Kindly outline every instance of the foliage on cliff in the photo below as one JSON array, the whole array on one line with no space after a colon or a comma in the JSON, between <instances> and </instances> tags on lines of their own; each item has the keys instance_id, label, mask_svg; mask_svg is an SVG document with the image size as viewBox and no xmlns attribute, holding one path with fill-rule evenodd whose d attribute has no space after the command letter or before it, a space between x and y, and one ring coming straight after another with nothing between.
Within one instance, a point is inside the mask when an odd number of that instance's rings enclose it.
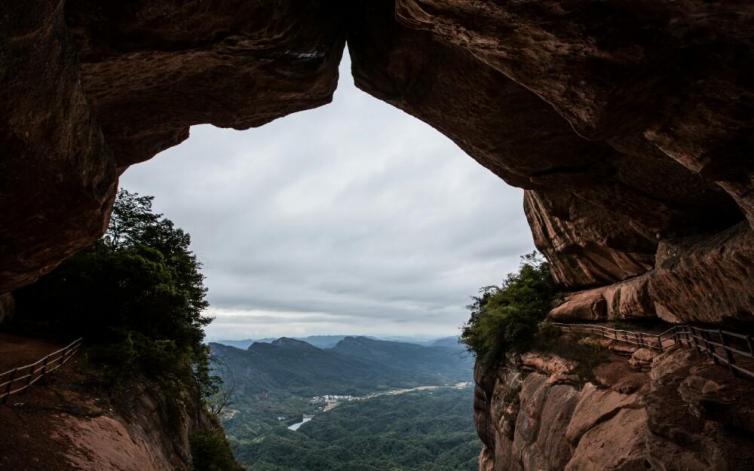
<instances>
[{"instance_id":1,"label":"foliage on cliff","mask_svg":"<svg viewBox=\"0 0 754 471\"><path fill-rule=\"evenodd\" d=\"M500 286L488 286L480 289L480 296L473 296L473 303L468 306L471 312L470 318L463 328L462 340L481 362L488 364L500 359L505 351L521 351L531 347L540 322L544 319L551 307L556 288L551 276L548 262L534 251L522 257L522 263L518 272L509 274Z\"/></svg>"},{"instance_id":2,"label":"foliage on cliff","mask_svg":"<svg viewBox=\"0 0 754 471\"><path fill-rule=\"evenodd\" d=\"M240 466L236 463L234 458L223 433L219 429L214 431L200 432L192 434L189 439L190 443L193 471L222 471L241 470Z\"/></svg>"},{"instance_id":3,"label":"foliage on cliff","mask_svg":"<svg viewBox=\"0 0 754 471\"><path fill-rule=\"evenodd\" d=\"M200 264L190 249L190 236L161 215L152 211L152 198L121 190L114 205L112 217L105 236L91 247L79 253L34 284L17 292L18 309L24 322L33 324L36 329L70 337L84 336L90 359L111 373L142 374L164 381L176 381L187 385L195 379L206 393L211 393L215 387L208 373L208 354L202 329L211 320L201 314L207 305Z\"/></svg>"}]
</instances>

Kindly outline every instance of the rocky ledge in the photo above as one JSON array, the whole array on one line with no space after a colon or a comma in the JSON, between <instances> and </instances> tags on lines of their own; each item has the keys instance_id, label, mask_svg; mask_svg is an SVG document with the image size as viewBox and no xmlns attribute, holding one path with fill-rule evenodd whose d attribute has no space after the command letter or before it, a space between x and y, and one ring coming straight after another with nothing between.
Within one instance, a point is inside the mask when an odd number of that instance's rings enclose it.
<instances>
[{"instance_id":1,"label":"rocky ledge","mask_svg":"<svg viewBox=\"0 0 754 471\"><path fill-rule=\"evenodd\" d=\"M650 469L694 471L721 470L747 470L754 459L754 410L747 400L754 391L754 383L734 379L730 373L690 350L674 349L660 354L595 339L580 339L606 350L599 364L588 366L581 360L544 352L510 356L504 366L493 369L476 368L475 419L484 447L480 455L480 471L547 470L631 470ZM566 341L578 343L574 337Z\"/></svg>"}]
</instances>

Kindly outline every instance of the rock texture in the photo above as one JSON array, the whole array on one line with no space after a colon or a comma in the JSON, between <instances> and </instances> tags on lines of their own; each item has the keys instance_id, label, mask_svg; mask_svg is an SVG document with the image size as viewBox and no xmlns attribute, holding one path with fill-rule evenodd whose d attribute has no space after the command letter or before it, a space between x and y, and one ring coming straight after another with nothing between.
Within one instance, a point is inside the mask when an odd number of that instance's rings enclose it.
<instances>
[{"instance_id":1,"label":"rock texture","mask_svg":"<svg viewBox=\"0 0 754 471\"><path fill-rule=\"evenodd\" d=\"M509 364L493 371L486 371L478 364L476 371L475 414L479 433L484 443L479 468L484 471L611 470L748 470L754 454L753 424L754 414L745 399L754 388L750 382L734 380L728 372L689 351L676 350L657 355L641 350L634 352L636 368L624 359L612 357L595 369L593 379L563 379L563 365L578 363L548 354L527 353L528 359L509 358Z\"/></svg>"},{"instance_id":2,"label":"rock texture","mask_svg":"<svg viewBox=\"0 0 754 471\"><path fill-rule=\"evenodd\" d=\"M104 229L116 187L116 175L113 155L106 143L82 88L76 48L71 40L64 19L64 1L33 0L28 2L4 2L0 9L0 173L0 293L35 280L42 273L50 270L60 261L97 238Z\"/></svg>"},{"instance_id":3,"label":"rock texture","mask_svg":"<svg viewBox=\"0 0 754 471\"><path fill-rule=\"evenodd\" d=\"M129 165L147 159L187 138L190 124L207 123L240 129L258 126L290 113L328 103L335 88L345 35L332 3L316 1L222 1L209 4L201 1L117 2L32 0L28 2L5 2L0 8L0 178L0 292L6 292L30 282L100 236L104 231L117 184L117 175Z\"/></svg>"},{"instance_id":4,"label":"rock texture","mask_svg":"<svg viewBox=\"0 0 754 471\"><path fill-rule=\"evenodd\" d=\"M754 321L754 25L754 6L750 1L548 0L485 2L470 0L377 0L370 2L311 0L256 0L102 2L91 0L30 0L0 5L0 294L27 284L97 238L104 230L121 171L187 139L190 125L205 123L243 129L331 101L344 44L349 44L356 86L432 125L506 182L525 189L524 207L537 247L548 257L557 280L569 294L550 316L571 321L660 317L668 322ZM479 432L485 444L479 469L745 469L754 419L740 398L752 396L699 359L677 350L653 359L647 352L628 352L632 358L600 366L589 381L577 378L578 365L549 356L526 356L497 371L477 371L476 409ZM141 453L139 442L152 440L147 430L122 430L102 417L80 422L83 442L129 434L128 446L146 466L161 468L159 454ZM747 433L730 434L731 426ZM88 460L87 453L69 460Z\"/></svg>"},{"instance_id":5,"label":"rock texture","mask_svg":"<svg viewBox=\"0 0 754 471\"><path fill-rule=\"evenodd\" d=\"M15 311L15 302L13 296L9 293L5 293L7 294L0 295L0 324L10 319L13 315Z\"/></svg>"},{"instance_id":6,"label":"rock texture","mask_svg":"<svg viewBox=\"0 0 754 471\"><path fill-rule=\"evenodd\" d=\"M624 281L653 269L659 240L710 237L746 217L752 224L752 161L748 155L753 143L754 77L751 29L754 7L746 2L611 2L558 0L491 3L457 0L397 0L394 14L405 30L392 36L416 38L416 30L430 33L433 43L453 46L471 55L465 71L493 69L531 94L547 106L518 108L498 101L492 109L480 106L485 120L495 120L495 109L507 117L498 119L497 128L512 129L506 118L534 131L516 133L517 140L501 136L501 130L481 140L489 143L498 136L514 145L496 145L491 156L481 155L468 145L464 149L509 182L527 189L526 209L537 245L552 263L558 281L570 289L582 289ZM423 73L406 66L407 48L439 49L414 39L390 42L382 36L388 66L382 67L372 57L353 64L356 78L371 72L373 78L360 80L362 88L404 108L453 137L454 119L474 126L480 132L489 128L477 125L478 113L458 107L452 116L426 116L421 101L399 84L414 84L427 93L421 97L432 102L470 101L487 87L447 88L436 79L431 87L421 86ZM683 318L696 302L686 297L678 299L664 318ZM553 114L567 123L572 136L582 140L578 148L560 136L558 124L550 120ZM714 318L698 315L707 322L729 317L751 317L754 305L735 312L727 309ZM455 83L474 83L479 72L461 77ZM649 308L635 315L651 315L653 301L640 303ZM680 289L687 295L700 287L695 283ZM376 40L362 47L374 55ZM475 137L473 133L463 133L463 144ZM708 290L703 296L712 297L716 292Z\"/></svg>"},{"instance_id":7,"label":"rock texture","mask_svg":"<svg viewBox=\"0 0 754 471\"><path fill-rule=\"evenodd\" d=\"M93 0L67 0L65 7L65 17L73 42L78 49L83 90L99 119L99 124L120 168L148 159L156 153L187 139L190 125L204 123L240 129L258 126L293 112L329 103L337 83L337 70L345 40L339 17L326 1L261 1L225 0L210 6L203 2L178 0L105 3Z\"/></svg>"},{"instance_id":8,"label":"rock texture","mask_svg":"<svg viewBox=\"0 0 754 471\"><path fill-rule=\"evenodd\" d=\"M624 319L637 319L657 317L672 323L697 322L716 323L733 320L752 322L754 301L754 233L746 223L741 223L711 236L664 240L658 245L656 267L643 274L618 283L574 293L566 297L564 302L550 312L549 317L554 320L594 321Z\"/></svg>"},{"instance_id":9,"label":"rock texture","mask_svg":"<svg viewBox=\"0 0 754 471\"><path fill-rule=\"evenodd\" d=\"M207 413L197 391L172 387L134 377L122 380L118 388L101 389L102 373L91 369L75 358L54 374L44 379L45 387L32 387L22 395L14 396L0 411L0 429L4 438L0 446L0 469L38 471L82 471L188 471L193 469L190 442L191 435L197 433L222 433L218 422Z\"/></svg>"},{"instance_id":10,"label":"rock texture","mask_svg":"<svg viewBox=\"0 0 754 471\"><path fill-rule=\"evenodd\" d=\"M106 222L120 171L186 139L190 125L202 123L245 129L330 100L337 81L337 67L346 41L353 59L353 73L358 87L429 123L459 144L468 154L509 183L526 189L525 206L536 244L551 261L557 280L570 292L622 284L603 294L609 317L658 316L675 321L752 318L754 301L747 291L731 300L716 300L714 316L697 310L720 292L688 275L714 268L726 296L752 280L749 272L729 261L718 243L748 257L754 216L754 38L754 5L744 0L720 2L685 0L672 2L577 0L482 2L467 0L378 0L373 2L260 0L97 2L93 0L31 1L0 6L0 262L0 293L30 282L100 235ZM662 250L671 245L679 248L670 264ZM700 257L700 252L725 259L720 265ZM736 242L723 236L739 226Z\"/></svg>"}]
</instances>

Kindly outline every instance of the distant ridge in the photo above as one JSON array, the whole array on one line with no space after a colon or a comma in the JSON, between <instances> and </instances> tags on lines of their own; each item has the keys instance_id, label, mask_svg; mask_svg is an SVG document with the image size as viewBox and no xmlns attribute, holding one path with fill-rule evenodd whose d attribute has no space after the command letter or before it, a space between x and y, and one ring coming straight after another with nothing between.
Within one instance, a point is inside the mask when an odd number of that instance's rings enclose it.
<instances>
[{"instance_id":1,"label":"distant ridge","mask_svg":"<svg viewBox=\"0 0 754 471\"><path fill-rule=\"evenodd\" d=\"M471 380L473 359L455 349L442 346L424 346L410 343L385 341L366 337L343 337L331 348L319 348L303 340L283 337L270 342L254 342L245 350L216 343L209 343L216 366L235 376L234 380L247 394L274 393L310 396L322 394L357 394L381 389L411 387L423 385L439 385Z\"/></svg>"},{"instance_id":2,"label":"distant ridge","mask_svg":"<svg viewBox=\"0 0 754 471\"><path fill-rule=\"evenodd\" d=\"M346 337L363 337L378 340L389 341L414 344L426 346L445 346L452 347L458 345L458 337L446 337L433 339L431 338L398 336L384 337L349 335L314 335L303 337L288 337L298 340L306 342L319 348L331 348ZM212 342L233 347L245 350L253 343L257 342L266 343L271 343L277 338L267 337L266 338L254 339L250 338L237 340L221 339Z\"/></svg>"},{"instance_id":3,"label":"distant ridge","mask_svg":"<svg viewBox=\"0 0 754 471\"><path fill-rule=\"evenodd\" d=\"M466 349L465 345L460 342L460 338L455 336L451 337L446 337L435 340L429 345L433 346L444 347L456 349L465 351Z\"/></svg>"}]
</instances>

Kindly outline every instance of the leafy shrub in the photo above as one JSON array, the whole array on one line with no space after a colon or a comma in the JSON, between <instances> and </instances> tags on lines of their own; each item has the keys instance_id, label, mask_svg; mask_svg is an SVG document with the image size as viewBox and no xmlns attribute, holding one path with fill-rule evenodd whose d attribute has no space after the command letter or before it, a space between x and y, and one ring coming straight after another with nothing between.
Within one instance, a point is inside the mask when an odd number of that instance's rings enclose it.
<instances>
[{"instance_id":1,"label":"leafy shrub","mask_svg":"<svg viewBox=\"0 0 754 471\"><path fill-rule=\"evenodd\" d=\"M223 434L218 431L196 432L190 436L190 446L194 471L226 471L238 469L238 466L235 461L231 451Z\"/></svg>"},{"instance_id":2,"label":"leafy shrub","mask_svg":"<svg viewBox=\"0 0 754 471\"><path fill-rule=\"evenodd\" d=\"M551 307L555 292L555 287L550 274L549 264L537 252L522 256L522 264L518 272L509 274L500 286L488 286L480 290L481 296L473 297L474 302L467 307L471 310L471 315L462 332L462 340L483 364L489 364L500 360L506 351L519 351L531 348L540 323L545 317Z\"/></svg>"}]
</instances>

